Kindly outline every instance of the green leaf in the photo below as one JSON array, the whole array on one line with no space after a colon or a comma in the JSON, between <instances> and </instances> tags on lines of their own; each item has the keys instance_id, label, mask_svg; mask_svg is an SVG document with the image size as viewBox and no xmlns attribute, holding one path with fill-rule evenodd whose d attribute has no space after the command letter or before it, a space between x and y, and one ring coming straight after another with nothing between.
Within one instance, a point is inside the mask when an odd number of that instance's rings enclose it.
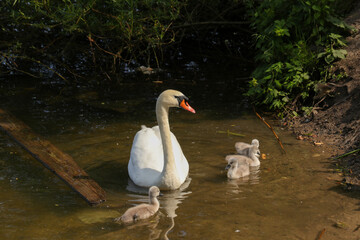
<instances>
[{"instance_id":1,"label":"green leaf","mask_svg":"<svg viewBox=\"0 0 360 240\"><path fill-rule=\"evenodd\" d=\"M335 17L330 15L330 16L327 17L327 21L340 28L345 29L350 27L343 21Z\"/></svg>"},{"instance_id":2,"label":"green leaf","mask_svg":"<svg viewBox=\"0 0 360 240\"><path fill-rule=\"evenodd\" d=\"M319 11L321 11L321 7L317 6L318 5L313 5L312 8L313 10L321 12Z\"/></svg>"},{"instance_id":3,"label":"green leaf","mask_svg":"<svg viewBox=\"0 0 360 240\"><path fill-rule=\"evenodd\" d=\"M282 98L282 101L286 103L289 102L289 98L286 96Z\"/></svg>"},{"instance_id":4,"label":"green leaf","mask_svg":"<svg viewBox=\"0 0 360 240\"><path fill-rule=\"evenodd\" d=\"M341 59L345 58L345 57L347 53L347 51L343 49L338 49L340 50L333 50L333 55L335 58L339 58Z\"/></svg>"},{"instance_id":5,"label":"green leaf","mask_svg":"<svg viewBox=\"0 0 360 240\"><path fill-rule=\"evenodd\" d=\"M277 88L281 88L282 86L282 85L279 80L276 80L274 81Z\"/></svg>"}]
</instances>

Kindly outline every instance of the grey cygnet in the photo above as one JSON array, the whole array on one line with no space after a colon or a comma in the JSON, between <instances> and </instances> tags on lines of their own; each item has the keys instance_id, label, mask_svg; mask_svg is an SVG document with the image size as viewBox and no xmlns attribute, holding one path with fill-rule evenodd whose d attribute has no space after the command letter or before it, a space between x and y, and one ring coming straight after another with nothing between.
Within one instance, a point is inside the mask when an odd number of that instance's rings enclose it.
<instances>
[{"instance_id":1,"label":"grey cygnet","mask_svg":"<svg viewBox=\"0 0 360 240\"><path fill-rule=\"evenodd\" d=\"M119 221L125 223L132 223L137 221L141 219L145 219L150 217L154 215L158 210L160 206L159 202L157 198L160 194L160 191L158 187L154 186L153 186L149 188L149 204L141 204L134 207L128 209L122 216L115 219L114 221Z\"/></svg>"},{"instance_id":2,"label":"grey cygnet","mask_svg":"<svg viewBox=\"0 0 360 240\"><path fill-rule=\"evenodd\" d=\"M247 176L250 174L249 165L245 156L237 155L229 155L225 158L228 162L227 166L226 166L225 170L228 170L227 175L228 178L231 179L236 179Z\"/></svg>"},{"instance_id":3,"label":"grey cygnet","mask_svg":"<svg viewBox=\"0 0 360 240\"><path fill-rule=\"evenodd\" d=\"M253 139L251 143L251 144L246 143L242 142L236 142L235 144L235 148L238 154L239 153L241 155L246 155L244 156L253 157L250 155L253 155L258 158L260 157L259 142L257 139Z\"/></svg>"}]
</instances>

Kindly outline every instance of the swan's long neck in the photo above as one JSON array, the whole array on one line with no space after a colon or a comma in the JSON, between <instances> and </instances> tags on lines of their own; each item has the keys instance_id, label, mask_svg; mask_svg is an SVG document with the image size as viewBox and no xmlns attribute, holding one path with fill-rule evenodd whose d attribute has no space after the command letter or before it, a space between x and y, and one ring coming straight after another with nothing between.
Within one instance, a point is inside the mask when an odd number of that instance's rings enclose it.
<instances>
[{"instance_id":1,"label":"swan's long neck","mask_svg":"<svg viewBox=\"0 0 360 240\"><path fill-rule=\"evenodd\" d=\"M161 176L161 184L160 188L170 189L174 189L178 188L181 184L179 178L177 174L174 155L172 145L170 128L168 116L169 114L169 107L163 105L159 98L156 105L156 111L157 121L159 126L162 143L163 147L164 161L164 165L163 170Z\"/></svg>"},{"instance_id":2,"label":"swan's long neck","mask_svg":"<svg viewBox=\"0 0 360 240\"><path fill-rule=\"evenodd\" d=\"M252 164L259 165L260 163L258 156L257 158L254 151L253 150L252 148L250 151L249 157L252 159Z\"/></svg>"},{"instance_id":3,"label":"swan's long neck","mask_svg":"<svg viewBox=\"0 0 360 240\"><path fill-rule=\"evenodd\" d=\"M149 200L149 204L155 207L159 207L159 205L160 205L158 200L157 197L150 197Z\"/></svg>"}]
</instances>

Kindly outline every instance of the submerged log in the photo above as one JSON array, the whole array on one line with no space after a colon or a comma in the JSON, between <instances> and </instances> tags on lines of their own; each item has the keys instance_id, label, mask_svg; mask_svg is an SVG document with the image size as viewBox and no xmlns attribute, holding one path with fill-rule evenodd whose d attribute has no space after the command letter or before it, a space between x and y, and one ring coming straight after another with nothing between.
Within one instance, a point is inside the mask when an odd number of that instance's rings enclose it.
<instances>
[{"instance_id":1,"label":"submerged log","mask_svg":"<svg viewBox=\"0 0 360 240\"><path fill-rule=\"evenodd\" d=\"M80 194L89 204L96 205L104 201L105 201L105 191L93 180L92 180L84 170L78 166L71 156L63 152L51 143L32 131L31 128L4 110L0 109L0 128L16 141L20 145L47 168L54 173L74 190Z\"/></svg>"}]
</instances>

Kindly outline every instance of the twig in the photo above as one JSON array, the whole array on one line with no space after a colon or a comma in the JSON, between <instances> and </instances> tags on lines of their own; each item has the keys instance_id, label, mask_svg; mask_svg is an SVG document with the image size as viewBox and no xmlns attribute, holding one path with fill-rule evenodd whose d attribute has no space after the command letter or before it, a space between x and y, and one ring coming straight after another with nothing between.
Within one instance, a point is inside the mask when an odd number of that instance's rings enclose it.
<instances>
[{"instance_id":1,"label":"twig","mask_svg":"<svg viewBox=\"0 0 360 240\"><path fill-rule=\"evenodd\" d=\"M318 235L316 239L316 240L320 240L324 234L326 230L325 227Z\"/></svg>"},{"instance_id":2,"label":"twig","mask_svg":"<svg viewBox=\"0 0 360 240\"><path fill-rule=\"evenodd\" d=\"M7 56L2 54L3 58L4 56L5 62L4 60L5 65L9 66L11 72L12 70L17 71L23 73L30 76L34 78L39 78L41 77L32 74L28 72L18 69L18 67L16 63L15 62L11 63L8 58ZM12 64L16 66L14 68L12 65Z\"/></svg>"},{"instance_id":3,"label":"twig","mask_svg":"<svg viewBox=\"0 0 360 240\"><path fill-rule=\"evenodd\" d=\"M270 124L265 121L255 110L255 109L254 107L254 111L257 116L273 133L277 140L280 146L284 153L286 153L286 152L281 141L276 133Z\"/></svg>"},{"instance_id":4,"label":"twig","mask_svg":"<svg viewBox=\"0 0 360 240\"><path fill-rule=\"evenodd\" d=\"M95 12L109 17L113 18L119 22L119 18L113 15L106 13L100 11L94 8L91 8L91 10Z\"/></svg>"},{"instance_id":5,"label":"twig","mask_svg":"<svg viewBox=\"0 0 360 240\"><path fill-rule=\"evenodd\" d=\"M360 151L360 148L349 152L336 157L331 158L333 159L333 160L341 158L349 155L357 152Z\"/></svg>"},{"instance_id":6,"label":"twig","mask_svg":"<svg viewBox=\"0 0 360 240\"><path fill-rule=\"evenodd\" d=\"M237 21L239 22L223 21L209 21L207 22L199 22L186 24L174 26L173 25L172 29L181 29L195 27L202 26L206 27L221 26L232 26L230 25L238 26L242 25L249 24L249 22L243 22ZM241 31L253 34L253 32L245 28L242 28L238 27L236 28L243 30Z\"/></svg>"},{"instance_id":7,"label":"twig","mask_svg":"<svg viewBox=\"0 0 360 240\"><path fill-rule=\"evenodd\" d=\"M355 232L359 230L360 229L360 225L358 225L354 230L353 232Z\"/></svg>"},{"instance_id":8,"label":"twig","mask_svg":"<svg viewBox=\"0 0 360 240\"><path fill-rule=\"evenodd\" d=\"M11 56L11 58L18 58L23 59L34 62L40 65L41 65L51 71L55 74L61 78L66 82L69 83L69 81L63 76L60 73L53 69L49 66L45 64L38 60L25 56ZM30 73L20 70L20 72L31 75ZM19 71L18 68L14 68L14 70ZM7 57L6 55L2 54L1 54L2 56ZM15 62L14 61L14 65L17 66Z\"/></svg>"},{"instance_id":9,"label":"twig","mask_svg":"<svg viewBox=\"0 0 360 240\"><path fill-rule=\"evenodd\" d=\"M325 95L322 99L315 104L314 103L314 107L318 106L320 103L326 99L327 95Z\"/></svg>"},{"instance_id":10,"label":"twig","mask_svg":"<svg viewBox=\"0 0 360 240\"><path fill-rule=\"evenodd\" d=\"M251 23L248 21L208 21L206 22L198 22L186 24L175 26L172 28L184 28L196 26L213 25L245 25Z\"/></svg>"},{"instance_id":11,"label":"twig","mask_svg":"<svg viewBox=\"0 0 360 240\"><path fill-rule=\"evenodd\" d=\"M225 131L217 131L217 133L226 133L228 136L231 135L242 137L245 137L245 135L237 133L230 132L229 130Z\"/></svg>"},{"instance_id":12,"label":"twig","mask_svg":"<svg viewBox=\"0 0 360 240\"><path fill-rule=\"evenodd\" d=\"M21 70L17 68L14 68L16 69L12 69L14 70L25 74L30 76L34 78L40 78L40 76L37 76L28 72Z\"/></svg>"},{"instance_id":13,"label":"twig","mask_svg":"<svg viewBox=\"0 0 360 240\"><path fill-rule=\"evenodd\" d=\"M53 69L49 66L45 64L38 60L32 59L28 59L31 60L43 66L49 70L51 71L62 79L66 82L69 83L69 81L63 76L58 72Z\"/></svg>"},{"instance_id":14,"label":"twig","mask_svg":"<svg viewBox=\"0 0 360 240\"><path fill-rule=\"evenodd\" d=\"M92 38L89 34L88 39L90 43L94 43L95 46L102 51L117 58L121 58L121 55L118 53L116 53L116 54L106 50L100 47L93 38Z\"/></svg>"}]
</instances>

